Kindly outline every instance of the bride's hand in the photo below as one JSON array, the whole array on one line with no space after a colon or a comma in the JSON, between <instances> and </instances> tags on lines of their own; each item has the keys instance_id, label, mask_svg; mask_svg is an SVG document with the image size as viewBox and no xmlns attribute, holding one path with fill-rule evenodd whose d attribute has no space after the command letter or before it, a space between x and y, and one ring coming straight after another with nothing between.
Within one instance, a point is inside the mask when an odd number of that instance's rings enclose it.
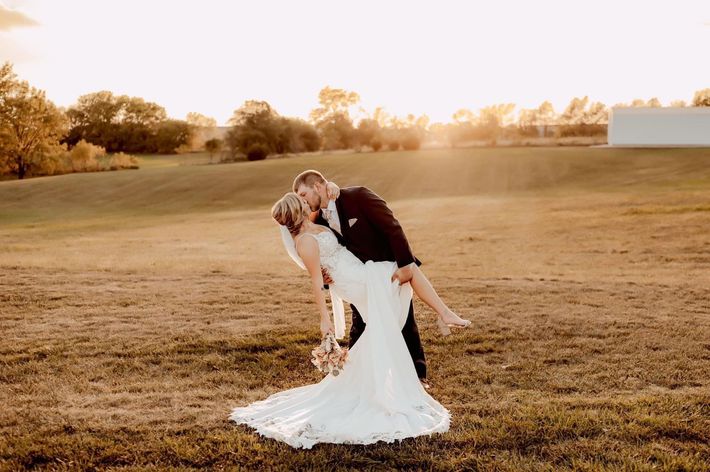
<instances>
[{"instance_id":1,"label":"bride's hand","mask_svg":"<svg viewBox=\"0 0 710 472\"><path fill-rule=\"evenodd\" d=\"M322 338L326 336L329 332L334 334L335 330L333 324L330 319L326 319L328 320L321 321L320 326L321 336Z\"/></svg>"},{"instance_id":2,"label":"bride's hand","mask_svg":"<svg viewBox=\"0 0 710 472\"><path fill-rule=\"evenodd\" d=\"M412 264L397 269L392 276L391 279L392 283L393 281L398 280L400 286L411 281L414 275L412 267L413 263Z\"/></svg>"},{"instance_id":3,"label":"bride's hand","mask_svg":"<svg viewBox=\"0 0 710 472\"><path fill-rule=\"evenodd\" d=\"M324 284L329 285L333 283L333 281L328 271L325 267L321 267L321 271L323 279Z\"/></svg>"},{"instance_id":4,"label":"bride's hand","mask_svg":"<svg viewBox=\"0 0 710 472\"><path fill-rule=\"evenodd\" d=\"M326 185L326 189L327 195L330 200L336 200L339 196L340 192L340 188L333 182L328 181Z\"/></svg>"}]
</instances>

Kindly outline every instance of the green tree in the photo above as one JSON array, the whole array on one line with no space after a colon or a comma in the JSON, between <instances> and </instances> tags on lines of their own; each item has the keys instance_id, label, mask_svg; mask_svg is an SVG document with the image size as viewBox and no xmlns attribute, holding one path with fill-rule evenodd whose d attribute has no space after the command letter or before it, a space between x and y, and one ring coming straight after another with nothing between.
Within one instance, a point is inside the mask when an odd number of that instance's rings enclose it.
<instances>
[{"instance_id":1,"label":"green tree","mask_svg":"<svg viewBox=\"0 0 710 472\"><path fill-rule=\"evenodd\" d=\"M589 108L583 113L582 123L586 125L593 125L608 124L608 109L603 103L599 102L595 102L590 104Z\"/></svg>"},{"instance_id":2,"label":"green tree","mask_svg":"<svg viewBox=\"0 0 710 472\"><path fill-rule=\"evenodd\" d=\"M695 92L693 100L693 106L698 107L710 107L710 87L705 89L699 90Z\"/></svg>"},{"instance_id":3,"label":"green tree","mask_svg":"<svg viewBox=\"0 0 710 472\"><path fill-rule=\"evenodd\" d=\"M5 63L0 69L0 160L3 167L7 168L21 179L39 168L47 158L58 153L61 149L59 141L66 135L68 124L65 115L45 96L45 92L32 87L25 81L18 80L10 63Z\"/></svg>"},{"instance_id":4,"label":"green tree","mask_svg":"<svg viewBox=\"0 0 710 472\"><path fill-rule=\"evenodd\" d=\"M240 153L247 154L250 149L256 149L258 144L259 154L262 150L267 153L278 152L280 136L279 115L266 101L248 100L239 108L233 114L229 121L231 127L226 136L226 143L230 150L233 157Z\"/></svg>"},{"instance_id":5,"label":"green tree","mask_svg":"<svg viewBox=\"0 0 710 472\"><path fill-rule=\"evenodd\" d=\"M316 128L321 133L323 140L323 148L328 149L346 149L352 147L356 142L357 134L352 122L349 111L350 107L355 106L360 100L359 94L341 89L336 89L326 86L319 93L319 107L311 111L310 117Z\"/></svg>"},{"instance_id":6,"label":"green tree","mask_svg":"<svg viewBox=\"0 0 710 472\"><path fill-rule=\"evenodd\" d=\"M461 143L476 138L476 131L480 123L480 117L475 113L469 109L465 108L461 108L455 112L452 116L453 123L445 127L445 134L450 146L455 147Z\"/></svg>"},{"instance_id":7,"label":"green tree","mask_svg":"<svg viewBox=\"0 0 710 472\"><path fill-rule=\"evenodd\" d=\"M537 109L537 113L538 125L543 126L543 136L549 136L548 128L556 123L557 117L552 104L548 101L544 101Z\"/></svg>"},{"instance_id":8,"label":"green tree","mask_svg":"<svg viewBox=\"0 0 710 472\"><path fill-rule=\"evenodd\" d=\"M528 136L538 136L538 128L540 120L538 112L538 109L521 109L518 118L518 127L521 133L522 134Z\"/></svg>"},{"instance_id":9,"label":"green tree","mask_svg":"<svg viewBox=\"0 0 710 472\"><path fill-rule=\"evenodd\" d=\"M279 124L281 129L279 135L283 143L284 152L312 152L321 148L321 138L316 129L313 125L301 119L285 117L281 117Z\"/></svg>"},{"instance_id":10,"label":"green tree","mask_svg":"<svg viewBox=\"0 0 710 472\"><path fill-rule=\"evenodd\" d=\"M66 110L71 123L71 128L66 141L71 147L82 139L105 148L109 152L171 152L182 144L188 144L183 139L188 139L193 133L185 133L185 123L178 120L168 120L165 109L159 105L138 97L118 96L109 91L101 91L80 96L76 104ZM170 141L181 143L168 151Z\"/></svg>"},{"instance_id":11,"label":"green tree","mask_svg":"<svg viewBox=\"0 0 710 472\"><path fill-rule=\"evenodd\" d=\"M217 126L217 122L215 119L196 112L189 112L186 116L186 122L191 125L196 127L209 128L213 128Z\"/></svg>"},{"instance_id":12,"label":"green tree","mask_svg":"<svg viewBox=\"0 0 710 472\"><path fill-rule=\"evenodd\" d=\"M403 149L411 151L412 150L418 150L421 145L421 138L418 132L416 127L411 127L402 131L400 135L400 141Z\"/></svg>"},{"instance_id":13,"label":"green tree","mask_svg":"<svg viewBox=\"0 0 710 472\"><path fill-rule=\"evenodd\" d=\"M483 138L488 140L493 146L497 143L503 127L507 125L515 108L515 104L511 103L498 104L485 107L480 110L480 122L479 127Z\"/></svg>"},{"instance_id":14,"label":"green tree","mask_svg":"<svg viewBox=\"0 0 710 472\"><path fill-rule=\"evenodd\" d=\"M468 123L474 125L478 123L478 118L475 113L468 109L463 108L456 111L452 116L453 121L459 124L464 123Z\"/></svg>"},{"instance_id":15,"label":"green tree","mask_svg":"<svg viewBox=\"0 0 710 472\"><path fill-rule=\"evenodd\" d=\"M583 123L585 115L585 111L589 101L589 97L585 96L582 98L574 97L567 106L560 117L560 122L565 125L574 125Z\"/></svg>"},{"instance_id":16,"label":"green tree","mask_svg":"<svg viewBox=\"0 0 710 472\"><path fill-rule=\"evenodd\" d=\"M190 142L192 138L194 127L190 125L186 122L181 120L164 120L153 125L155 130L154 135L150 141L149 149L153 152L164 154L174 153L181 146Z\"/></svg>"},{"instance_id":17,"label":"green tree","mask_svg":"<svg viewBox=\"0 0 710 472\"><path fill-rule=\"evenodd\" d=\"M249 100L236 110L229 122L231 127L226 136L226 143L233 158L239 153L264 159L269 153L281 153L314 151L320 148L320 137L316 129L310 124L302 120L280 116L266 101Z\"/></svg>"},{"instance_id":18,"label":"green tree","mask_svg":"<svg viewBox=\"0 0 710 472\"><path fill-rule=\"evenodd\" d=\"M68 108L67 115L70 121L71 128L65 142L72 146L82 140L99 145L111 151L117 150L120 145L119 138L119 114L123 105L110 91L101 91L80 96L76 104Z\"/></svg>"},{"instance_id":19,"label":"green tree","mask_svg":"<svg viewBox=\"0 0 710 472\"><path fill-rule=\"evenodd\" d=\"M589 99L586 95L585 97L581 98L576 97L572 99L567 107L560 117L560 123L559 136L590 136L606 133L608 118L608 110L604 104L600 102L594 102L590 104Z\"/></svg>"},{"instance_id":20,"label":"green tree","mask_svg":"<svg viewBox=\"0 0 710 472\"><path fill-rule=\"evenodd\" d=\"M355 92L350 92L343 89L336 89L325 86L319 93L318 99L320 106L311 111L310 115L312 122L317 123L331 115L341 114L350 118L349 108L357 104L360 100L359 95Z\"/></svg>"},{"instance_id":21,"label":"green tree","mask_svg":"<svg viewBox=\"0 0 710 472\"><path fill-rule=\"evenodd\" d=\"M376 121L381 129L389 125L390 116L384 108L385 107L377 107L374 111L372 115L372 119Z\"/></svg>"},{"instance_id":22,"label":"green tree","mask_svg":"<svg viewBox=\"0 0 710 472\"><path fill-rule=\"evenodd\" d=\"M652 97L654 98L649 99L646 104L647 107L657 108L661 108L663 106L662 105L660 101L657 97Z\"/></svg>"},{"instance_id":23,"label":"green tree","mask_svg":"<svg viewBox=\"0 0 710 472\"><path fill-rule=\"evenodd\" d=\"M209 153L210 157L210 162L212 162L213 155L222 151L224 143L221 139L217 138L213 138L205 141L205 150Z\"/></svg>"},{"instance_id":24,"label":"green tree","mask_svg":"<svg viewBox=\"0 0 710 472\"><path fill-rule=\"evenodd\" d=\"M373 119L367 118L362 120L358 123L357 132L357 141L360 146L371 146L374 150L373 142L375 139L381 148L381 128L379 123Z\"/></svg>"},{"instance_id":25,"label":"green tree","mask_svg":"<svg viewBox=\"0 0 710 472\"><path fill-rule=\"evenodd\" d=\"M348 115L344 113L338 112L323 117L315 126L320 131L323 142L323 148L328 150L337 149L348 149L354 146L356 142L356 131Z\"/></svg>"}]
</instances>

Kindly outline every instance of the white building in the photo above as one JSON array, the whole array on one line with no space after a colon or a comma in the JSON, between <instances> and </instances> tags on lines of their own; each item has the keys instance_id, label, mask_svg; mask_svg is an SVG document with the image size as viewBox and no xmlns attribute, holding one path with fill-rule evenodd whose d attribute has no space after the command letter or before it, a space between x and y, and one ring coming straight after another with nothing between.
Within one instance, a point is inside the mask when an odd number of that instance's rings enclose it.
<instances>
[{"instance_id":1,"label":"white building","mask_svg":"<svg viewBox=\"0 0 710 472\"><path fill-rule=\"evenodd\" d=\"M706 146L710 147L710 107L673 107L667 108L635 107L623 108L611 109L608 128L608 144L614 146Z\"/></svg>"}]
</instances>

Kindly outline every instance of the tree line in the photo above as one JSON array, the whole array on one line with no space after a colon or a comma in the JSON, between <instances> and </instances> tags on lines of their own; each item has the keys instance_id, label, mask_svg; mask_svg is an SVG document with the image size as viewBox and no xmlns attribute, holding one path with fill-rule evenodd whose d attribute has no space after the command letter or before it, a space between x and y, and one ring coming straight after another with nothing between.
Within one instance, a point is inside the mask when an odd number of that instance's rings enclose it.
<instances>
[{"instance_id":1,"label":"tree line","mask_svg":"<svg viewBox=\"0 0 710 472\"><path fill-rule=\"evenodd\" d=\"M74 105L62 110L47 99L44 92L17 78L9 62L0 67L0 175L12 174L21 179L27 176L87 171L112 170L137 167L137 160L129 154L171 153L202 149L225 160L247 159L260 161L269 155L343 149L416 150L426 141L436 141L456 146L479 140L495 146L502 138L539 137L597 136L606 134L609 110L603 103L590 101L588 97L573 98L561 113L557 113L550 102L514 113L516 106L511 103L489 105L475 112L464 108L457 110L449 123L431 123L427 115L401 117L390 115L380 106L370 113L359 107L360 96L355 92L325 86L319 93L318 106L311 111L308 121L282 116L265 101L249 100L233 112L225 137L204 137L218 125L214 119L195 112L189 113L185 120L170 119L162 106L139 98L99 91L81 96ZM695 92L691 106L710 106L710 88ZM660 100L653 98L614 106L661 107ZM670 106L687 106L685 102L675 101ZM352 116L355 108L359 117Z\"/></svg>"},{"instance_id":2,"label":"tree line","mask_svg":"<svg viewBox=\"0 0 710 472\"><path fill-rule=\"evenodd\" d=\"M319 106L311 111L308 122L299 119L282 117L267 102L251 100L235 111L229 122L230 128L224 140L213 139L204 144L210 154L225 150L231 160L240 155L250 160L263 159L270 154L296 153L308 151L369 148L374 151L385 150L416 150L426 141L444 142L453 147L473 141L483 141L494 146L500 139L516 139L527 137L544 137L557 138L606 135L609 112L608 107L600 102L593 102L587 97L574 97L561 113L557 113L550 102L546 101L536 108L520 110L516 118L513 113L516 107L513 103L498 104L485 107L476 112L461 108L452 115L452 123L430 123L428 116L407 115L403 118L390 115L380 106L370 114L360 108L361 116L356 121L351 115L351 110L359 104L360 96L355 92L325 86L320 92L318 98ZM620 103L614 107L662 107L657 97L649 100L637 99L628 104ZM710 88L695 92L692 106L710 106ZM681 107L688 106L684 101L674 101L670 106Z\"/></svg>"}]
</instances>

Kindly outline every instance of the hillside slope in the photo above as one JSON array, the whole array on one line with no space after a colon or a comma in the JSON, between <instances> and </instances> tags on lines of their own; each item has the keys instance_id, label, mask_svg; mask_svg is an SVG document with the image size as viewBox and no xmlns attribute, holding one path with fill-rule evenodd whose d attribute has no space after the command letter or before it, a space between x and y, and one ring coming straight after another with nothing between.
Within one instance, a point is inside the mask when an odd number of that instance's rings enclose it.
<instances>
[{"instance_id":1,"label":"hillside slope","mask_svg":"<svg viewBox=\"0 0 710 472\"><path fill-rule=\"evenodd\" d=\"M217 211L268 206L289 189L293 178L302 170L316 168L341 185L367 185L388 200L430 197L521 192L568 192L580 187L586 190L609 189L621 186L671 186L681 188L710 185L710 149L673 149L535 148L507 148L503 149L474 149L316 155L234 164L145 168L140 170L66 175L0 182L0 222L28 223L60 218L89 217L114 214L118 216Z\"/></svg>"}]
</instances>

